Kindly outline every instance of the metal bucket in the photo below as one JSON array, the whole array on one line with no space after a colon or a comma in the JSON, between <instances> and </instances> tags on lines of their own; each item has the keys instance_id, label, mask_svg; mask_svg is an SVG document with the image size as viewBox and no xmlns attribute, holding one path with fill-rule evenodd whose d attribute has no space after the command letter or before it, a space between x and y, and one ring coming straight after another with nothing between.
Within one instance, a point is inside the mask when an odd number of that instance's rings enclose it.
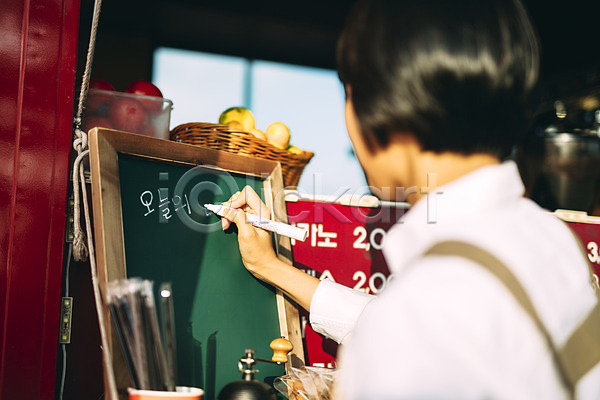
<instances>
[{"instance_id":1,"label":"metal bucket","mask_svg":"<svg viewBox=\"0 0 600 400\"><path fill-rule=\"evenodd\" d=\"M596 133L570 132L550 132L546 131L544 135L533 142L520 153L517 159L528 194L531 198L543 207L550 210L563 209L583 211L592 213L600 192L600 138Z\"/></svg>"}]
</instances>

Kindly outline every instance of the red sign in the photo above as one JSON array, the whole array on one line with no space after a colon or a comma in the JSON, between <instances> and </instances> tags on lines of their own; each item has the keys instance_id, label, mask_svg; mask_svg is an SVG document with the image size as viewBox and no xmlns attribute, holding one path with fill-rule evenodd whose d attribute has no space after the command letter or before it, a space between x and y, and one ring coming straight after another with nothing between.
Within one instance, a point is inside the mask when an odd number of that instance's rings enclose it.
<instances>
[{"instance_id":1,"label":"red sign","mask_svg":"<svg viewBox=\"0 0 600 400\"><path fill-rule=\"evenodd\" d=\"M300 200L295 202L287 202L287 209L290 223L308 229L309 235L304 242L292 241L295 267L321 279L328 278L343 285L374 294L385 288L389 272L381 251L382 241L387 231L404 213L406 208L402 203L371 207L343 204L324 201L312 201ZM337 350L337 344L313 331L308 322L308 313L301 314L305 342L307 365L333 367Z\"/></svg>"},{"instance_id":2,"label":"red sign","mask_svg":"<svg viewBox=\"0 0 600 400\"><path fill-rule=\"evenodd\" d=\"M382 241L387 231L406 211L406 205L402 203L392 203L370 207L356 205L361 203L351 201L339 202L300 200L287 202L287 210L290 223L306 228L310 232L305 242L292 241L295 267L321 279L328 278L343 285L374 294L382 290L386 285L389 272L381 250ZM588 217L585 213L557 211L556 215L567 222L574 231L581 239L589 260L596 273L600 275L600 217ZM331 367L335 366L337 344L313 331L308 322L308 313L301 313L307 365ZM375 199L372 204L378 204Z\"/></svg>"},{"instance_id":3,"label":"red sign","mask_svg":"<svg viewBox=\"0 0 600 400\"><path fill-rule=\"evenodd\" d=\"M571 228L581 240L583 246L587 254L588 260L596 275L600 276L600 217L588 216L586 213L560 210L556 211L557 216L567 222Z\"/></svg>"}]
</instances>

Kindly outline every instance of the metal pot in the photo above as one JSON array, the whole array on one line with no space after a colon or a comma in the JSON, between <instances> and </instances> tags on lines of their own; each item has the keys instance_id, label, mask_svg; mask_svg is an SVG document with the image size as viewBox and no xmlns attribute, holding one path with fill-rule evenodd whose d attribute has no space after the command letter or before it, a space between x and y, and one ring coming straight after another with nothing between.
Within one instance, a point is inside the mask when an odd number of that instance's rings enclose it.
<instances>
[{"instance_id":1,"label":"metal pot","mask_svg":"<svg viewBox=\"0 0 600 400\"><path fill-rule=\"evenodd\" d=\"M541 206L550 210L563 209L583 211L592 213L600 192L600 138L596 132L590 131L561 132L547 129L542 137L538 137L526 146L517 159L529 196Z\"/></svg>"}]
</instances>

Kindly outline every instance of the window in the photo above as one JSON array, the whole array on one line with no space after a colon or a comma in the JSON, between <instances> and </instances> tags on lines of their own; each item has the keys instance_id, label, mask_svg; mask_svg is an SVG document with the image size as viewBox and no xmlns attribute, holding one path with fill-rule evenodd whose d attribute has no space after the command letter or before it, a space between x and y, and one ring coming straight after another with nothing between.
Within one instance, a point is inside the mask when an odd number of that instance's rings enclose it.
<instances>
[{"instance_id":1,"label":"window","mask_svg":"<svg viewBox=\"0 0 600 400\"><path fill-rule=\"evenodd\" d=\"M155 52L153 81L174 104L171 120L171 127L188 122L216 122L221 112L231 106L241 105L251 109L256 119L256 127L264 131L271 122L280 121L287 125L291 132L291 144L316 154L305 169L299 184L301 193L323 195L338 195L342 193L361 194L366 192L363 173L352 151L351 144L346 132L344 120L344 93L335 71L270 62L165 48L160 48Z\"/></svg>"}]
</instances>

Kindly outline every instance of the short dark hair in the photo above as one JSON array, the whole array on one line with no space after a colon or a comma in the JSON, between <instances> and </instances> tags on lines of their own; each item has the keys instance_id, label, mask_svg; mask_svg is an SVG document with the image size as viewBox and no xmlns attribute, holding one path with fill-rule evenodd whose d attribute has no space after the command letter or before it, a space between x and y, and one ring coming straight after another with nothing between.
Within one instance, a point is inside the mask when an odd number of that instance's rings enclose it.
<instances>
[{"instance_id":1,"label":"short dark hair","mask_svg":"<svg viewBox=\"0 0 600 400\"><path fill-rule=\"evenodd\" d=\"M529 126L533 105L532 98L539 74L539 53L537 36L521 3L517 0L361 0L353 7L338 42L338 70L341 81L348 89L361 129L370 148L376 143L385 148L395 132L411 133L417 139L423 150L438 152L450 151L462 154L487 153L502 157L508 154Z\"/></svg>"}]
</instances>

